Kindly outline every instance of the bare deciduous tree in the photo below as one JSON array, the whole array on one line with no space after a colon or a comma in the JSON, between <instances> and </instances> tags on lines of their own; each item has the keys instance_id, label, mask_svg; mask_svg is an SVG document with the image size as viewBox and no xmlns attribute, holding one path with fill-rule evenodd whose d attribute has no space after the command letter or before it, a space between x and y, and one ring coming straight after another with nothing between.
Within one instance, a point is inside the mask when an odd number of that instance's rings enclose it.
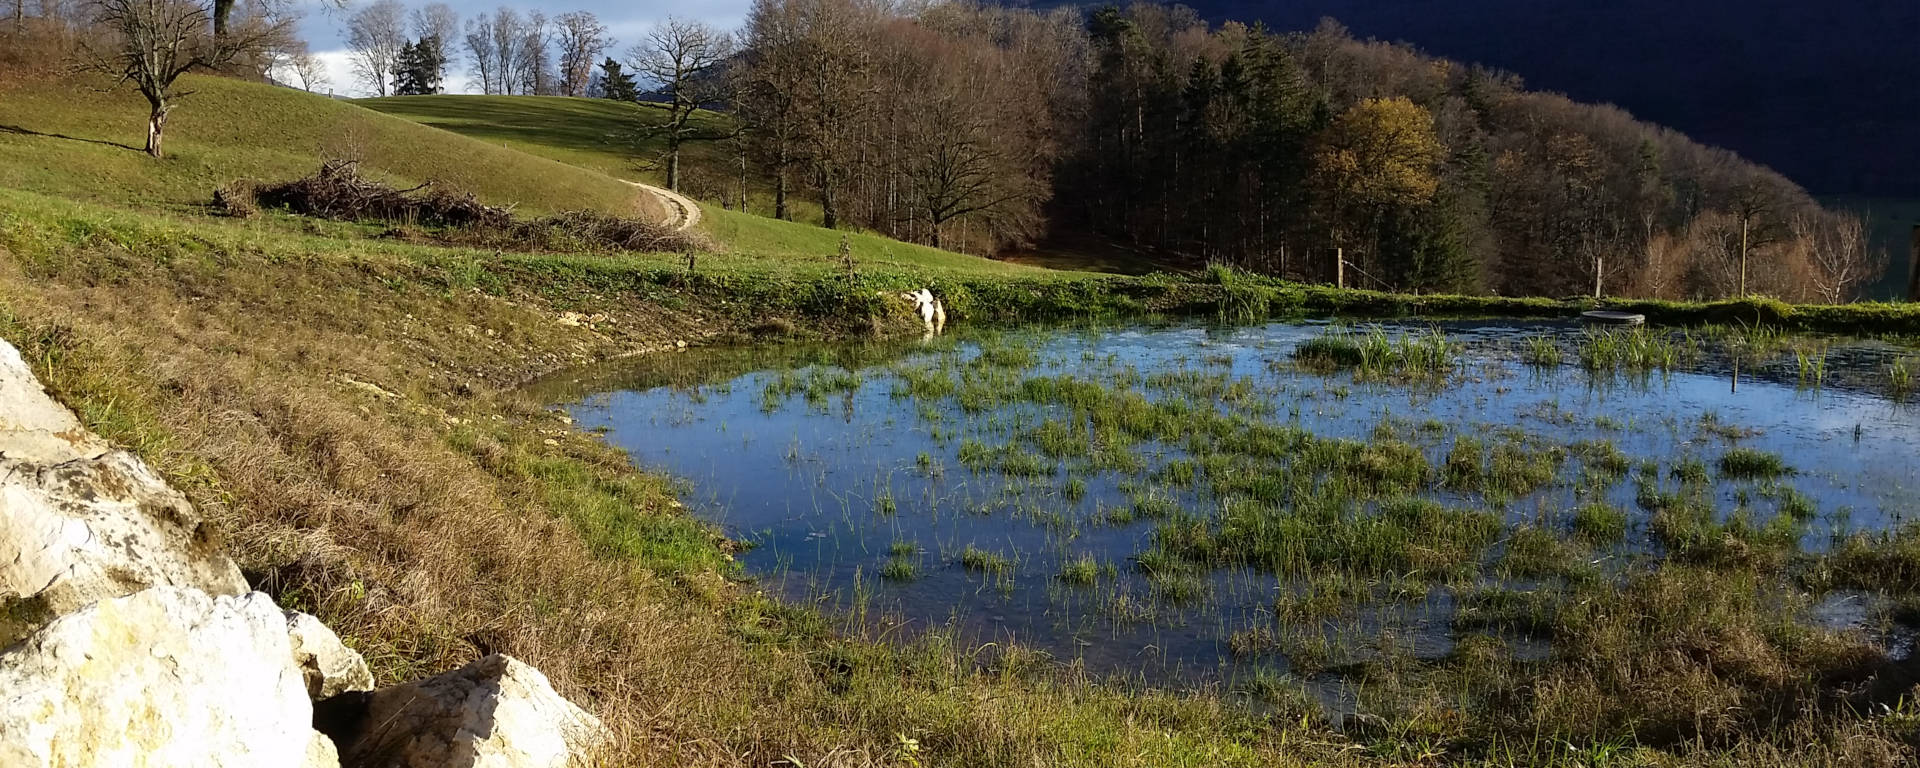
<instances>
[{"instance_id":1,"label":"bare deciduous tree","mask_svg":"<svg viewBox=\"0 0 1920 768\"><path fill-rule=\"evenodd\" d=\"M489 94L497 93L499 74L497 70L496 37L494 30L494 20L489 14L482 14L466 22L463 43L472 63L472 73L482 93Z\"/></svg>"},{"instance_id":2,"label":"bare deciduous tree","mask_svg":"<svg viewBox=\"0 0 1920 768\"><path fill-rule=\"evenodd\" d=\"M1795 238L1805 250L1812 292L1825 303L1843 303L1856 297L1861 286L1881 275L1887 267L1887 257L1884 252L1871 247L1866 238L1867 227L1860 217L1846 214L1826 214L1806 212L1794 216L1790 223Z\"/></svg>"},{"instance_id":3,"label":"bare deciduous tree","mask_svg":"<svg viewBox=\"0 0 1920 768\"><path fill-rule=\"evenodd\" d=\"M379 96L389 96L389 79L401 50L408 42L405 25L405 8L398 0L379 0L354 13L347 21L347 39L355 75L362 85Z\"/></svg>"},{"instance_id":4,"label":"bare deciduous tree","mask_svg":"<svg viewBox=\"0 0 1920 768\"><path fill-rule=\"evenodd\" d=\"M303 41L292 41L285 49L275 52L273 67L275 80L296 86L309 92L318 92L330 88L331 84L324 63L312 53L307 43Z\"/></svg>"},{"instance_id":5,"label":"bare deciduous tree","mask_svg":"<svg viewBox=\"0 0 1920 768\"><path fill-rule=\"evenodd\" d=\"M560 94L568 96L586 96L597 60L612 43L607 37L607 29L591 12L577 11L559 16L555 21L560 54L559 58Z\"/></svg>"},{"instance_id":6,"label":"bare deciduous tree","mask_svg":"<svg viewBox=\"0 0 1920 768\"><path fill-rule=\"evenodd\" d=\"M670 18L650 31L644 40L629 51L630 64L666 99L660 106L668 111L668 121L651 131L666 138L667 187L678 192L680 180L680 156L683 145L691 141L716 140L727 137L691 124L697 110L717 104L726 98L728 85L720 69L733 52L732 36L703 23Z\"/></svg>"},{"instance_id":7,"label":"bare deciduous tree","mask_svg":"<svg viewBox=\"0 0 1920 768\"><path fill-rule=\"evenodd\" d=\"M526 23L515 9L503 6L495 14L490 27L493 39L491 50L494 57L495 88L487 92L511 95L517 93L525 79L525 57L522 51L526 38Z\"/></svg>"},{"instance_id":8,"label":"bare deciduous tree","mask_svg":"<svg viewBox=\"0 0 1920 768\"><path fill-rule=\"evenodd\" d=\"M416 39L437 38L447 49L457 44L461 37L458 13L446 3L435 2L414 10L411 15L411 23ZM447 81L451 73L452 56L450 52L443 60L438 75L442 82Z\"/></svg>"},{"instance_id":9,"label":"bare deciduous tree","mask_svg":"<svg viewBox=\"0 0 1920 768\"><path fill-rule=\"evenodd\" d=\"M250 13L229 22L221 35L212 30L213 9L204 0L93 0L94 21L104 29L103 41L86 51L86 61L92 68L116 75L120 82L131 82L148 101L150 108L145 151L154 158L164 157L163 144L165 124L177 101L192 93L176 89L177 78L193 70L216 70L243 56L270 58L269 52L287 48L293 19L274 14L266 6L253 6Z\"/></svg>"},{"instance_id":10,"label":"bare deciduous tree","mask_svg":"<svg viewBox=\"0 0 1920 768\"><path fill-rule=\"evenodd\" d=\"M529 13L522 28L522 36L519 54L522 77L522 93L532 95L551 95L556 91L557 85L550 53L554 30L543 12L534 11Z\"/></svg>"}]
</instances>

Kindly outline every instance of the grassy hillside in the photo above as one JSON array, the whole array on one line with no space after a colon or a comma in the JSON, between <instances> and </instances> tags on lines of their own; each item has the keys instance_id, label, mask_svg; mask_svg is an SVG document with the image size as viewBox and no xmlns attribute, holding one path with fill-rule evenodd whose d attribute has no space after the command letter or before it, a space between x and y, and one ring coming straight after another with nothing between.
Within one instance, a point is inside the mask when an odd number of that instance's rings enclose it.
<instances>
[{"instance_id":1,"label":"grassy hillside","mask_svg":"<svg viewBox=\"0 0 1920 768\"><path fill-rule=\"evenodd\" d=\"M357 99L354 104L445 130L618 177L639 180L652 177L648 164L664 146L658 139L639 135L638 127L657 124L662 114L658 109L603 99L544 96L438 95ZM715 125L720 116L703 113L696 118L704 125ZM702 152L705 146L695 146L694 152Z\"/></svg>"},{"instance_id":2,"label":"grassy hillside","mask_svg":"<svg viewBox=\"0 0 1920 768\"><path fill-rule=\"evenodd\" d=\"M378 111L622 178L663 184L665 141L646 130L663 122L666 113L655 107L600 99L530 96L437 95L362 99L354 102ZM716 205L722 196L732 197L738 191L737 160L725 142L693 142L683 146L683 192ZM772 213L772 191L756 172L748 175L749 212ZM789 198L793 220L818 225L821 217L819 206L796 187ZM730 131L731 120L723 114L702 111L694 116L694 125L715 136Z\"/></svg>"},{"instance_id":3,"label":"grassy hillside","mask_svg":"<svg viewBox=\"0 0 1920 768\"><path fill-rule=\"evenodd\" d=\"M616 177L658 183L665 181L655 166L664 151L664 142L643 130L662 121L664 113L657 108L602 99L524 96L437 95L362 99L354 102L370 109ZM819 209L796 193L792 199L795 221L789 222L724 208L709 199L704 204L706 229L720 249L737 256L766 258L780 263L830 260L836 257L841 236L846 236L858 262L1002 272L1009 274L1042 274L1044 270L962 255L861 232L836 232L818 228ZM703 173L732 166L723 144L701 142L686 145L683 170L688 176L688 191L699 198ZM758 183L750 180L751 209L770 214L771 193ZM721 134L726 117L705 111L696 116L696 123ZM730 185L734 179L712 178L711 184Z\"/></svg>"},{"instance_id":4,"label":"grassy hillside","mask_svg":"<svg viewBox=\"0 0 1920 768\"><path fill-rule=\"evenodd\" d=\"M0 186L92 200L171 208L204 204L217 186L237 178L284 179L312 173L323 157L358 158L364 171L409 186L430 180L447 181L494 204L515 204L530 213L589 207L610 212L660 214L657 200L603 175L443 131L302 91L212 77L182 77L182 89L193 91L174 112L167 129L168 157L158 163L144 155L145 105L128 87L104 92L105 80L23 81L0 85Z\"/></svg>"}]
</instances>

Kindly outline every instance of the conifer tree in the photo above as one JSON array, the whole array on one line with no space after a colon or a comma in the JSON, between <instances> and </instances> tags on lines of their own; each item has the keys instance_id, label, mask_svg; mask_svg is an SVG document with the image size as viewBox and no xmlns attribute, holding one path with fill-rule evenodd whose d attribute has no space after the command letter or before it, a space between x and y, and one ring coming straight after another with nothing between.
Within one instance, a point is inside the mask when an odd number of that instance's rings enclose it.
<instances>
[{"instance_id":1,"label":"conifer tree","mask_svg":"<svg viewBox=\"0 0 1920 768\"><path fill-rule=\"evenodd\" d=\"M632 76L624 71L621 63L609 57L600 64L601 73L600 82L601 96L610 100L633 102L638 100L637 86Z\"/></svg>"}]
</instances>

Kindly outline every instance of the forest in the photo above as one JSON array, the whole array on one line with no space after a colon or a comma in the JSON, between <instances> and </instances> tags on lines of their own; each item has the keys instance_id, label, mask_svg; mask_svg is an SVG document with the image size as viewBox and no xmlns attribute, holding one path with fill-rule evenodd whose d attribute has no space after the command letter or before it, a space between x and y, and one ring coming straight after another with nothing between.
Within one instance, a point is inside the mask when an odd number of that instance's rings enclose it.
<instances>
[{"instance_id":1,"label":"forest","mask_svg":"<svg viewBox=\"0 0 1920 768\"><path fill-rule=\"evenodd\" d=\"M905 8L861 0L758 0L743 33L728 106L744 124L752 164L770 178L778 214L788 214L785 198L801 191L819 201L827 226L850 224L913 240L987 254L1066 233L1089 233L1182 259L1314 281L1416 292L1711 298L1762 293L1796 301L1846 302L1879 273L1886 255L1870 251L1858 218L1824 210L1798 185L1768 169L1609 107L1526 90L1517 75L1435 58L1403 45L1356 39L1331 20L1308 32L1280 32L1232 22L1212 26L1184 7L1149 4L1040 11L957 2Z\"/></svg>"}]
</instances>

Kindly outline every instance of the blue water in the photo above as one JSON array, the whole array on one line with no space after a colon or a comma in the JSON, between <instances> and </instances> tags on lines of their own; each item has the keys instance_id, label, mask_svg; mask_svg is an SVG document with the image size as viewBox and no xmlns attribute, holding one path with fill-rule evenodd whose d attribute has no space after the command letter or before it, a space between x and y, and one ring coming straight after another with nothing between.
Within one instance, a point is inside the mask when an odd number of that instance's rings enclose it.
<instances>
[{"instance_id":1,"label":"blue water","mask_svg":"<svg viewBox=\"0 0 1920 768\"><path fill-rule=\"evenodd\" d=\"M1157 598L1131 559L1150 547L1155 520L1107 523L1107 511L1128 505L1128 492L1166 498L1204 516L1219 504L1201 491L1158 483L1151 472L1133 476L1061 465L1052 475L1017 477L968 470L958 458L963 440L999 445L1062 409L1023 403L970 413L951 397L927 403L904 395L897 368L936 367L967 371L982 345L968 338L921 346L816 352L796 374L738 351L700 350L570 373L543 388L584 427L600 428L638 464L685 480L691 509L753 547L741 556L745 571L788 600L809 601L864 617L869 629L886 634L949 626L975 642L1013 641L1083 663L1098 673L1155 679L1233 677L1256 665L1285 670L1287 659L1270 654L1236 660L1225 647L1233 631L1272 622L1273 599L1290 584L1273 575L1236 567L1212 571L1206 599L1184 603ZM1556 445L1607 439L1637 462L1697 457L1711 466L1732 442L1782 455L1797 472L1784 482L1816 502L1818 512L1801 545L1817 552L1840 533L1888 528L1920 515L1920 410L1883 397L1872 373L1897 351L1874 343L1841 343L1832 352L1828 387L1800 387L1789 361L1737 374L1723 361L1685 372L1596 376L1571 365L1536 370L1519 362L1518 340L1539 333L1569 340L1579 331L1569 326L1460 323L1441 327L1466 346L1460 373L1440 385L1361 381L1346 373L1312 373L1291 364L1294 346L1326 331L1320 324L1278 324L1226 330L1190 326L1024 332L987 343L1038 345L1038 364L1020 376L1077 376L1124 381L1152 397L1168 396L1142 381L1156 373L1185 370L1245 379L1251 397L1222 406L1327 436L1393 435L1422 447L1437 468L1456 435L1494 436L1511 427ZM1456 639L1447 589L1427 593L1354 618L1328 631L1365 637L1390 628L1424 658L1444 655ZM1557 518L1580 503L1570 460L1558 484L1503 506L1510 522ZM859 387L810 399L803 393L769 397L768 386L841 371L833 359L856 360ZM1088 555L1114 569L1091 588L1058 580L1062 564ZM968 546L1016 559L1011 577L971 571L958 561ZM1763 515L1770 509L1751 483L1720 482L1713 488L1725 510L1746 502ZM902 581L879 576L898 542L915 545L918 578ZM1184 456L1178 446L1135 445L1149 469ZM1630 478L1609 490L1608 499L1643 523ZM1085 495L1074 499L1064 487L1069 476L1085 478ZM1511 638L1522 653L1544 650L1535 640ZM1636 532L1622 556L1648 548Z\"/></svg>"}]
</instances>

